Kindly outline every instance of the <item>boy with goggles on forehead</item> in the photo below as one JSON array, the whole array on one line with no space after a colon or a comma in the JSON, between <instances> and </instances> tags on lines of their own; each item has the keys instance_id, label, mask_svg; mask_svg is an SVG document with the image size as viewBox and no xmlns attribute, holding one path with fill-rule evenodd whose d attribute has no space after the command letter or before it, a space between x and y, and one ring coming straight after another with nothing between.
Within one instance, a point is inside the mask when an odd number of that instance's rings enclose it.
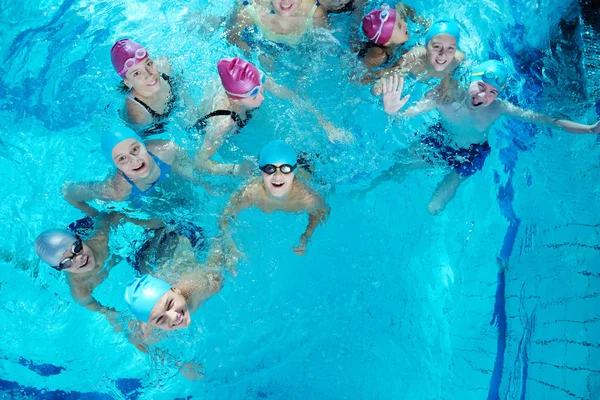
<instances>
[{"instance_id":1,"label":"boy with goggles on forehead","mask_svg":"<svg viewBox=\"0 0 600 400\"><path fill-rule=\"evenodd\" d=\"M239 133L249 121L254 110L261 106L265 98L263 94L266 89L279 98L291 100L298 108L306 110L315 115L331 141L341 140L346 141L351 140L351 134L335 128L330 122L325 121L318 111L313 108L311 104L303 100L293 92L282 86L278 85L262 71L252 64L239 58L223 59L218 61L217 67L220 78L220 84L213 86L213 92L205 97L200 107L206 114L197 120L193 128L204 135L203 143L197 154L195 162L197 168L208 171L209 173L223 175L227 174L239 176L248 175L253 167L250 163L239 164L223 163L215 162L212 158L228 136Z\"/></svg>"},{"instance_id":2,"label":"boy with goggles on forehead","mask_svg":"<svg viewBox=\"0 0 600 400\"><path fill-rule=\"evenodd\" d=\"M388 114L410 117L436 109L441 117L438 125L431 127L429 132L421 137L419 142L403 155L403 160L399 161L381 176L372 181L369 190L388 180L399 180L407 171L415 169L428 168L433 161L441 162L452 169L444 178L435 191L427 209L433 215L439 214L454 196L460 184L467 178L483 168L484 161L491 149L488 143L488 137L490 130L496 121L503 116L515 118L532 123L565 130L570 133L579 134L589 133L596 134L600 133L600 122L592 125L586 125L566 120L555 119L543 114L520 108L496 97L505 88L508 77L508 68L499 61L490 60L482 63L472 72L469 87L444 87L445 93L436 90L430 92L421 100L401 113L397 114L407 101L408 95L401 99L403 80L397 76L385 78L383 88L383 97L384 109ZM425 149L429 154L423 155Z\"/></svg>"},{"instance_id":3,"label":"boy with goggles on forehead","mask_svg":"<svg viewBox=\"0 0 600 400\"><path fill-rule=\"evenodd\" d=\"M324 222L328 216L329 209L322 196L315 192L304 183L295 178L294 172L297 166L297 154L293 148L281 140L275 140L266 145L261 151L259 159L259 168L261 176L251 180L242 188L232 195L219 221L219 226L230 251L236 252L235 244L232 239L229 230L230 220L234 219L240 211L254 206L266 213L281 211L288 213L298 213L307 212L309 216L308 226L305 231L300 237L300 243L292 249L298 255L304 255L306 251L306 246L318 225Z\"/></svg>"}]
</instances>

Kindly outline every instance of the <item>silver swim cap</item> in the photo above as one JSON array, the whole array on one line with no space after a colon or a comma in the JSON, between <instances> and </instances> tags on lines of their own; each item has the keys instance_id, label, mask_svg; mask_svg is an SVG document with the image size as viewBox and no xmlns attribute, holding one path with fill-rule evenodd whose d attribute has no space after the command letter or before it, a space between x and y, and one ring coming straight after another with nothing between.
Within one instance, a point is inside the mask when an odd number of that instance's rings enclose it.
<instances>
[{"instance_id":1,"label":"silver swim cap","mask_svg":"<svg viewBox=\"0 0 600 400\"><path fill-rule=\"evenodd\" d=\"M74 234L68 231L61 229L51 229L53 230L48 230L39 235L36 240L34 245L37 255L46 263L53 267L57 267L59 264L65 251L78 240Z\"/></svg>"}]
</instances>

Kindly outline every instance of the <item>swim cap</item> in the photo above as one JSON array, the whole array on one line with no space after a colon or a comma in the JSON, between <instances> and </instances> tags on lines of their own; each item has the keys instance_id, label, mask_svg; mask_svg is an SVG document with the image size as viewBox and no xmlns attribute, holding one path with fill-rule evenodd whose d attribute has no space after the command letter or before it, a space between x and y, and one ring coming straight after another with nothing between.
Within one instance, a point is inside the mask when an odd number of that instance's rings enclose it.
<instances>
[{"instance_id":1,"label":"swim cap","mask_svg":"<svg viewBox=\"0 0 600 400\"><path fill-rule=\"evenodd\" d=\"M470 81L472 82L477 80L481 80L495 87L496 89L501 90L505 87L509 72L507 67L501 62L497 60L488 60L478 65L472 72Z\"/></svg>"},{"instance_id":2,"label":"swim cap","mask_svg":"<svg viewBox=\"0 0 600 400\"><path fill-rule=\"evenodd\" d=\"M116 145L127 139L134 139L144 145L142 140L132 129L125 127L119 127L114 130L105 132L102 135L101 140L102 150L105 156L110 162L114 163L112 151Z\"/></svg>"},{"instance_id":3,"label":"swim cap","mask_svg":"<svg viewBox=\"0 0 600 400\"><path fill-rule=\"evenodd\" d=\"M239 99L244 97L236 97L235 94L242 95L247 93L256 87L261 85L261 75L259 70L252 64L239 58L219 59L217 66L222 84L225 90L231 97Z\"/></svg>"},{"instance_id":4,"label":"swim cap","mask_svg":"<svg viewBox=\"0 0 600 400\"><path fill-rule=\"evenodd\" d=\"M144 275L131 281L127 285L124 298L134 316L138 319L147 323L149 319L152 310L160 298L173 287L163 280L148 275Z\"/></svg>"},{"instance_id":5,"label":"swim cap","mask_svg":"<svg viewBox=\"0 0 600 400\"><path fill-rule=\"evenodd\" d=\"M59 266L62 257L66 250L75 243L79 239L72 233L62 229L52 229L44 232L38 236L34 244L35 251L42 260L53 267Z\"/></svg>"},{"instance_id":6,"label":"swim cap","mask_svg":"<svg viewBox=\"0 0 600 400\"><path fill-rule=\"evenodd\" d=\"M396 10L390 8L385 3L382 8L373 10L363 17L362 22L362 28L364 33L369 40L377 44L383 45L389 41L392 35L396 21L397 15ZM386 20L385 11L389 14ZM381 16L383 12L384 17ZM386 21L382 22L383 19Z\"/></svg>"},{"instance_id":7,"label":"swim cap","mask_svg":"<svg viewBox=\"0 0 600 400\"><path fill-rule=\"evenodd\" d=\"M120 76L124 78L128 70L141 61L147 58L148 54L145 48L141 45L129 39L121 39L114 44L110 51L112 64L115 70ZM127 59L132 59L134 63L126 63Z\"/></svg>"},{"instance_id":8,"label":"swim cap","mask_svg":"<svg viewBox=\"0 0 600 400\"><path fill-rule=\"evenodd\" d=\"M435 36L441 34L446 34L450 35L455 38L457 46L460 39L460 30L455 20L448 18L437 20L432 24L426 35L425 44L426 44Z\"/></svg>"},{"instance_id":9,"label":"swim cap","mask_svg":"<svg viewBox=\"0 0 600 400\"><path fill-rule=\"evenodd\" d=\"M261 151L259 159L259 166L262 167L268 164L283 164L296 165L297 161L297 155L295 150L288 144L281 140L274 140L267 144Z\"/></svg>"}]
</instances>

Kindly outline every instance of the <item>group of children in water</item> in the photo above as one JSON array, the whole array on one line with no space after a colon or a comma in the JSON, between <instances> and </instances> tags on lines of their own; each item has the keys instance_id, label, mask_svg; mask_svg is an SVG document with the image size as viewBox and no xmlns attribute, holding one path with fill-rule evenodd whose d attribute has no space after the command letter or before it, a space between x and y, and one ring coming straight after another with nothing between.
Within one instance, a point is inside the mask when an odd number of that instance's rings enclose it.
<instances>
[{"instance_id":1,"label":"group of children in water","mask_svg":"<svg viewBox=\"0 0 600 400\"><path fill-rule=\"evenodd\" d=\"M167 117L178 102L177 85L169 66L151 58L146 48L130 39L121 39L115 43L110 52L113 67L127 88L122 115L129 127L120 126L103 133L99 144L105 157L117 169L111 177L102 182L68 183L63 187L64 199L94 220L94 233L83 241L74 230L53 229L41 233L35 243L35 251L43 261L66 274L74 299L92 311L104 313L112 324L116 324L116 311L99 303L92 295L95 288L105 280L112 265L108 243L111 228L126 221L146 228L148 237L132 262L140 276L125 286L125 299L132 313L142 324L128 333L132 342L144 352L153 339L152 329L173 330L188 327L192 313L222 286L222 266L227 265L234 275L238 253L230 232L230 224L241 210L255 206L264 212L309 213L308 224L293 252L303 256L314 230L328 217L329 208L321 195L295 175L303 169L296 150L283 140L272 141L261 150L258 162L222 163L213 158L229 135L240 133L249 122L253 111L264 103L264 89L314 114L330 137L339 137L340 130L327 121L310 103L274 81L255 65L241 58L223 58L216 65L220 80L207 94L190 129L204 136L194 158L172 140L147 140L143 138L163 129ZM400 3L394 9L384 4L362 16L362 29L365 39L357 53L368 71L362 83L373 82L372 94L383 97L384 112L404 119L437 109L441 119L397 156L393 166L371 182L369 190L388 180L398 180L411 170L441 166L449 170L433 194L427 210L434 216L442 211L465 179L482 169L490 150L488 135L495 121L504 116L562 129L572 133L600 133L600 123L585 125L551 118L498 99L509 81L509 69L499 60L485 60L470 72L469 87L461 87L451 78L466 55L459 50L460 28L456 21L446 18L430 22L417 15L414 9ZM204 238L202 229L187 221L140 220L117 212L101 212L89 205L90 201L129 202L129 206L152 208L146 198L174 190L184 182L194 185L207 185L201 177L208 174L250 178L231 198L219 220L220 238L210 250L204 266L195 258L194 249ZM245 51L252 51L256 41L248 42L248 30L263 41L293 46L312 28L328 28L328 12L363 13L366 1L244 0L234 12L227 37ZM441 83L413 105L403 110L409 96L402 97L404 78L425 82L441 78ZM423 46L416 46L394 61L394 53L409 37L407 18L428 28Z\"/></svg>"}]
</instances>

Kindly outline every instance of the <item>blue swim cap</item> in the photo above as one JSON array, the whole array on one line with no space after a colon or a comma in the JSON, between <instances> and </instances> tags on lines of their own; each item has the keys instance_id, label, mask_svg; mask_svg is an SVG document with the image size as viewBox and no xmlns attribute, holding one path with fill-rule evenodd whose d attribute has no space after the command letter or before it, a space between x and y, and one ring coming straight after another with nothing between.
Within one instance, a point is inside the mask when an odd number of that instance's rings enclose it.
<instances>
[{"instance_id":1,"label":"blue swim cap","mask_svg":"<svg viewBox=\"0 0 600 400\"><path fill-rule=\"evenodd\" d=\"M425 40L426 46L430 40L435 36L441 34L446 34L450 35L455 38L457 47L460 39L460 30L458 25L455 20L448 18L444 18L435 21L427 32Z\"/></svg>"},{"instance_id":2,"label":"blue swim cap","mask_svg":"<svg viewBox=\"0 0 600 400\"><path fill-rule=\"evenodd\" d=\"M262 167L268 164L283 164L296 165L297 161L297 155L295 150L288 144L281 140L274 140L267 144L261 151L259 159L259 166Z\"/></svg>"},{"instance_id":3,"label":"blue swim cap","mask_svg":"<svg viewBox=\"0 0 600 400\"><path fill-rule=\"evenodd\" d=\"M134 139L138 141L143 145L144 144L142 140L132 129L125 127L119 127L115 129L103 133L101 139L102 150L106 158L112 163L114 162L112 155L112 151L116 145L123 141L127 139Z\"/></svg>"},{"instance_id":4,"label":"blue swim cap","mask_svg":"<svg viewBox=\"0 0 600 400\"><path fill-rule=\"evenodd\" d=\"M500 90L504 88L508 78L509 70L503 63L497 60L488 60L478 65L472 72L470 80L472 82L477 80L481 80L491 85Z\"/></svg>"},{"instance_id":5,"label":"blue swim cap","mask_svg":"<svg viewBox=\"0 0 600 400\"><path fill-rule=\"evenodd\" d=\"M124 298L134 316L138 319L147 323L153 308L161 297L173 287L163 280L148 275L144 275L131 281L127 285Z\"/></svg>"},{"instance_id":6,"label":"blue swim cap","mask_svg":"<svg viewBox=\"0 0 600 400\"><path fill-rule=\"evenodd\" d=\"M78 239L73 233L62 229L52 229L44 232L38 236L34 244L35 251L42 260L53 267L59 266L62 256L69 247L73 245Z\"/></svg>"}]
</instances>

